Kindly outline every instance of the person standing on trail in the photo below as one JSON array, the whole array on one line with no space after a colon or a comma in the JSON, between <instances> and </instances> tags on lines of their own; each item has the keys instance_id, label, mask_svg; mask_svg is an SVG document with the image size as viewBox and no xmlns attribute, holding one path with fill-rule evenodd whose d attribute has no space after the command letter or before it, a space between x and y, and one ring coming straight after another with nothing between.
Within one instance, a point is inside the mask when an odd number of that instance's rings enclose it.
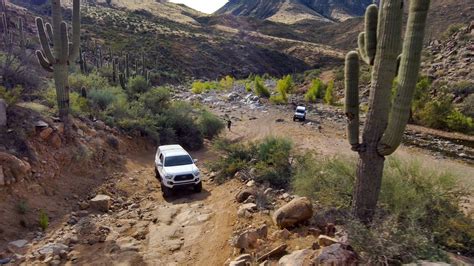
<instances>
[{"instance_id":1,"label":"person standing on trail","mask_svg":"<svg viewBox=\"0 0 474 266\"><path fill-rule=\"evenodd\" d=\"M227 127L230 132L231 130L231 128L232 122L229 118L227 121Z\"/></svg>"}]
</instances>

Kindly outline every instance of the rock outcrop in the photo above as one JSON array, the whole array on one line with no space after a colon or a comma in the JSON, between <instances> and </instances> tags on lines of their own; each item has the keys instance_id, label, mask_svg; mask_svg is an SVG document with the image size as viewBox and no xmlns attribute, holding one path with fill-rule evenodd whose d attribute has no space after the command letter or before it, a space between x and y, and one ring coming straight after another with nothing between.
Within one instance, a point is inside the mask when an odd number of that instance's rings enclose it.
<instances>
[{"instance_id":1,"label":"rock outcrop","mask_svg":"<svg viewBox=\"0 0 474 266\"><path fill-rule=\"evenodd\" d=\"M301 198L296 198L291 201L279 209L274 213L272 217L275 224L281 228L287 228L292 227L299 223L309 220L313 215L312 203L308 198L304 197L299 197Z\"/></svg>"}]
</instances>

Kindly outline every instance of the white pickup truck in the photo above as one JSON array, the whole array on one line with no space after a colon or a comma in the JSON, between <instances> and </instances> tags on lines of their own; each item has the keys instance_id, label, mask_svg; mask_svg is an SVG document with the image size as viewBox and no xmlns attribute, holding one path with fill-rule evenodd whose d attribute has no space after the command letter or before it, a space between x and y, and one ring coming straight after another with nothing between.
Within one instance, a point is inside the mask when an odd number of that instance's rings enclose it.
<instances>
[{"instance_id":1,"label":"white pickup truck","mask_svg":"<svg viewBox=\"0 0 474 266\"><path fill-rule=\"evenodd\" d=\"M293 117L293 121L299 120L300 121L304 121L306 120L306 116L307 112L306 107L302 106L297 106Z\"/></svg>"},{"instance_id":2,"label":"white pickup truck","mask_svg":"<svg viewBox=\"0 0 474 266\"><path fill-rule=\"evenodd\" d=\"M155 156L155 170L156 178L160 181L163 194L166 197L171 196L174 188L187 186L193 188L195 192L199 193L202 189L202 183L199 170L195 164L198 160L193 160L189 153L179 145L167 145L163 146L159 146Z\"/></svg>"}]
</instances>

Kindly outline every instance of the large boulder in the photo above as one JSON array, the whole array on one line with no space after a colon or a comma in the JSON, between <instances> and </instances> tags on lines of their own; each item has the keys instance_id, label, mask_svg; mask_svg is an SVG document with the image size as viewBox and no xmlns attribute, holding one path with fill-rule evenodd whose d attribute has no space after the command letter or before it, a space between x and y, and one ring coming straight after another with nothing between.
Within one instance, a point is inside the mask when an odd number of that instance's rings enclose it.
<instances>
[{"instance_id":1,"label":"large boulder","mask_svg":"<svg viewBox=\"0 0 474 266\"><path fill-rule=\"evenodd\" d=\"M290 266L313 265L357 265L358 261L358 255L354 252L350 246L338 243L318 250L309 249L299 250L285 256L280 259L278 265L281 266Z\"/></svg>"},{"instance_id":2,"label":"large boulder","mask_svg":"<svg viewBox=\"0 0 474 266\"><path fill-rule=\"evenodd\" d=\"M109 196L100 194L90 200L90 207L95 210L102 212L108 212L109 209L111 204L111 199Z\"/></svg>"},{"instance_id":3,"label":"large boulder","mask_svg":"<svg viewBox=\"0 0 474 266\"><path fill-rule=\"evenodd\" d=\"M274 223L281 228L287 228L292 227L299 223L309 220L313 215L313 211L312 204L308 198L304 197L300 197L294 199L285 205L280 208L273 214L272 218Z\"/></svg>"},{"instance_id":4,"label":"large boulder","mask_svg":"<svg viewBox=\"0 0 474 266\"><path fill-rule=\"evenodd\" d=\"M358 255L353 250L350 246L339 243L326 247L325 247L320 250L313 256L310 259L312 265L357 265L358 259Z\"/></svg>"},{"instance_id":5,"label":"large boulder","mask_svg":"<svg viewBox=\"0 0 474 266\"><path fill-rule=\"evenodd\" d=\"M255 194L254 190L249 188L245 188L247 189L242 190L237 193L235 197L237 202L240 203L244 202L246 200L251 196Z\"/></svg>"},{"instance_id":6,"label":"large boulder","mask_svg":"<svg viewBox=\"0 0 474 266\"><path fill-rule=\"evenodd\" d=\"M3 127L7 125L7 105L5 101L6 100L0 99L0 127Z\"/></svg>"},{"instance_id":7,"label":"large boulder","mask_svg":"<svg viewBox=\"0 0 474 266\"><path fill-rule=\"evenodd\" d=\"M282 257L278 262L278 266L294 266L309 265L306 263L308 258L315 253L315 251L311 249L303 249L305 250L300 250L292 252L292 253Z\"/></svg>"},{"instance_id":8,"label":"large boulder","mask_svg":"<svg viewBox=\"0 0 474 266\"><path fill-rule=\"evenodd\" d=\"M21 160L15 156L4 152L0 152L0 165L2 168L0 171L0 185L8 185L12 183L20 181L31 176L31 167L29 163L25 161Z\"/></svg>"}]
</instances>

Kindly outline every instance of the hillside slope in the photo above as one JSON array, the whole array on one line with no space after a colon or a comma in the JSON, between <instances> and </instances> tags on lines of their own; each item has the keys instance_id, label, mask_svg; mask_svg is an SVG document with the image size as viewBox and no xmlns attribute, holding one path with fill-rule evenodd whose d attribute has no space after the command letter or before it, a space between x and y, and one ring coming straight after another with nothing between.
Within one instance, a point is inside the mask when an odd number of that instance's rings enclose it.
<instances>
[{"instance_id":1,"label":"hillside slope","mask_svg":"<svg viewBox=\"0 0 474 266\"><path fill-rule=\"evenodd\" d=\"M337 21L343 21L354 16L362 16L366 8L373 1L369 0L358 1L340 0L335 1L323 0L277 0L273 1L257 0L231 0L223 7L216 12L216 14L230 14L238 16L247 16L290 24L306 20L320 21L324 22Z\"/></svg>"}]
</instances>

